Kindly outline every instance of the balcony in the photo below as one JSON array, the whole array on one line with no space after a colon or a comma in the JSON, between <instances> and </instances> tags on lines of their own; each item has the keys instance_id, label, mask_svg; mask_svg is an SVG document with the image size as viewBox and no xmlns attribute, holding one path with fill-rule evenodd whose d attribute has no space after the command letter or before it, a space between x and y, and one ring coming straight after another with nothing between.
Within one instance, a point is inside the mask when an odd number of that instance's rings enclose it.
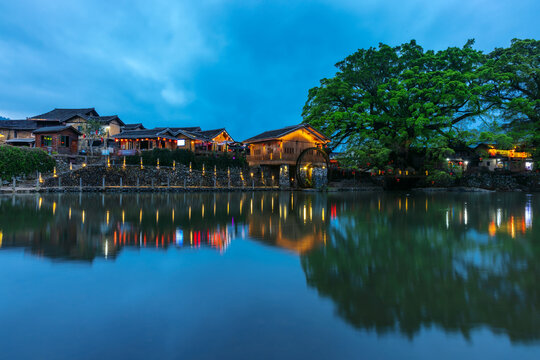
<instances>
[{"instance_id":1,"label":"balcony","mask_svg":"<svg viewBox=\"0 0 540 360\"><path fill-rule=\"evenodd\" d=\"M279 165L283 164L292 165L296 165L297 160L300 153L269 153L265 154L251 155L246 156L246 160L250 166L259 165ZM306 154L303 159L304 162L319 163L325 163L324 159L318 152L313 154Z\"/></svg>"}]
</instances>

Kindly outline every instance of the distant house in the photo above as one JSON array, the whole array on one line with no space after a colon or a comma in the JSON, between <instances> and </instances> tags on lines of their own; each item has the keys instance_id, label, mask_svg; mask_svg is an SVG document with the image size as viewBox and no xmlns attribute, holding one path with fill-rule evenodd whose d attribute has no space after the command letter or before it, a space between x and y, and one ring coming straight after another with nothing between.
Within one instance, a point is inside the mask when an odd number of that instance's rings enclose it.
<instances>
[{"instance_id":1,"label":"distant house","mask_svg":"<svg viewBox=\"0 0 540 360\"><path fill-rule=\"evenodd\" d=\"M56 108L48 112L28 118L39 123L45 123L49 126L70 125L77 129L81 133L80 140L80 144L83 149L89 147L89 139L85 139L83 133L86 131L88 122L94 121L101 124L102 132L104 135L102 144L106 146L108 139L121 132L121 128L125 125L121 119L117 115L105 116L100 116L94 108L86 108L72 109Z\"/></svg>"},{"instance_id":2,"label":"distant house","mask_svg":"<svg viewBox=\"0 0 540 360\"><path fill-rule=\"evenodd\" d=\"M121 131L129 131L138 130L142 130L146 129L143 125L142 123L137 123L135 124L123 124L125 125L121 127Z\"/></svg>"},{"instance_id":3,"label":"distant house","mask_svg":"<svg viewBox=\"0 0 540 360\"><path fill-rule=\"evenodd\" d=\"M212 146L211 150L214 151L227 152L230 144L234 143L233 139L228 133L225 128L219 128L221 129L208 130L197 132L207 138L211 140Z\"/></svg>"},{"instance_id":4,"label":"distant house","mask_svg":"<svg viewBox=\"0 0 540 360\"><path fill-rule=\"evenodd\" d=\"M295 165L299 156L305 149L314 147L323 148L330 140L326 136L307 124L300 124L279 129L267 131L243 141L243 143L249 145L249 154L247 158L249 166L264 165Z\"/></svg>"},{"instance_id":5,"label":"distant house","mask_svg":"<svg viewBox=\"0 0 540 360\"><path fill-rule=\"evenodd\" d=\"M169 129L164 129L161 128L157 129L150 129L138 130L124 131L114 136L115 142L119 143L120 154L130 154L144 150L151 150L156 148L169 149L173 150L177 148L177 133Z\"/></svg>"},{"instance_id":6,"label":"distant house","mask_svg":"<svg viewBox=\"0 0 540 360\"><path fill-rule=\"evenodd\" d=\"M0 120L0 144L4 144L11 140L16 139L23 138L21 139L33 138L32 132L37 129L39 125L36 121L22 120Z\"/></svg>"},{"instance_id":7,"label":"distant house","mask_svg":"<svg viewBox=\"0 0 540 360\"><path fill-rule=\"evenodd\" d=\"M534 163L532 158L532 154L526 151L521 150L516 146L508 150L498 149L495 145L482 143L475 147L475 151L481 156L478 164L480 168L486 168L490 171L497 171L505 170L513 172L529 171L533 170Z\"/></svg>"},{"instance_id":8,"label":"distant house","mask_svg":"<svg viewBox=\"0 0 540 360\"><path fill-rule=\"evenodd\" d=\"M70 125L57 125L59 126L44 127L34 130L35 142L35 146L43 149L50 153L52 152L56 152L60 154L67 154L74 155L78 153L78 143L81 132Z\"/></svg>"},{"instance_id":9,"label":"distant house","mask_svg":"<svg viewBox=\"0 0 540 360\"><path fill-rule=\"evenodd\" d=\"M125 130L114 136L115 141L119 143L120 153L126 153L137 152L156 148L177 149L184 149L199 153L203 152L218 151L227 151L227 141L233 141L225 129L202 131L200 127L175 127L163 128L159 127L150 129Z\"/></svg>"}]
</instances>

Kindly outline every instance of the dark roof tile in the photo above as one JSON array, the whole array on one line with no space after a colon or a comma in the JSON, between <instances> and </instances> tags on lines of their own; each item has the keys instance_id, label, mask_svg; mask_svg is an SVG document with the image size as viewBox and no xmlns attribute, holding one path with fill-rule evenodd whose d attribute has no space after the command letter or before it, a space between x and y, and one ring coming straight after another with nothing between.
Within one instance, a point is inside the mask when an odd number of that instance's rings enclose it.
<instances>
[{"instance_id":1,"label":"dark roof tile","mask_svg":"<svg viewBox=\"0 0 540 360\"><path fill-rule=\"evenodd\" d=\"M46 113L34 116L29 119L41 119L54 120L65 121L75 116L100 116L95 110L95 108L68 109L56 108Z\"/></svg>"},{"instance_id":2,"label":"dark roof tile","mask_svg":"<svg viewBox=\"0 0 540 360\"><path fill-rule=\"evenodd\" d=\"M80 135L83 134L74 128L70 125L60 125L62 126L57 126L43 127L33 131L34 134L41 133L54 133L63 131L68 129L72 130Z\"/></svg>"}]
</instances>

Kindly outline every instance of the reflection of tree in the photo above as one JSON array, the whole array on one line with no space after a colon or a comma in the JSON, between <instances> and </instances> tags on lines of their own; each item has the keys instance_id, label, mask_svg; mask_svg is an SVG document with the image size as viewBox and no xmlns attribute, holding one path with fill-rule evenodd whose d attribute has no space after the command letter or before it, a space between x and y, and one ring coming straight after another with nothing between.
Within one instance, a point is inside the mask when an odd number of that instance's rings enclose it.
<instances>
[{"instance_id":1,"label":"reflection of tree","mask_svg":"<svg viewBox=\"0 0 540 360\"><path fill-rule=\"evenodd\" d=\"M465 233L459 226L445 230L443 213L436 211L429 215L419 216L420 209L409 209L408 215L402 211L358 212L342 214L338 225L329 230L327 245L303 256L301 260L308 284L316 288L320 294L331 298L336 304L338 314L358 328L373 329L380 333L397 329L411 338L423 327L440 326L449 331L460 331L466 338L474 327L487 326L496 332L506 333L513 341L540 340L540 288L536 285L540 270L540 245L533 235L516 240L503 235L485 242L485 236ZM489 209L480 207L486 204L469 205L469 213L487 213ZM437 202L432 200L431 205L436 206Z\"/></svg>"}]
</instances>

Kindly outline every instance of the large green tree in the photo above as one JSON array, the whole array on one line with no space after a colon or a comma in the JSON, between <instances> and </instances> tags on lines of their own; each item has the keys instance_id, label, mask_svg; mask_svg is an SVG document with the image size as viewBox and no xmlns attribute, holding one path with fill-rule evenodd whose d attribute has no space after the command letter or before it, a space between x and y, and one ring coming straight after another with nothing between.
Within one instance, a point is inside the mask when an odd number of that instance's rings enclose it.
<instances>
[{"instance_id":1,"label":"large green tree","mask_svg":"<svg viewBox=\"0 0 540 360\"><path fill-rule=\"evenodd\" d=\"M497 48L488 55L489 60L486 67L492 70L490 75L497 87L499 98L498 108L502 121L513 138L524 145L534 148L540 148L540 41L527 39L525 40L513 39L509 48Z\"/></svg>"},{"instance_id":2,"label":"large green tree","mask_svg":"<svg viewBox=\"0 0 540 360\"><path fill-rule=\"evenodd\" d=\"M462 47L452 47L439 51L425 50L414 41L396 47L380 44L378 48L361 49L335 65L338 70L333 78L321 79L320 86L310 89L303 113L304 120L322 131L333 139L331 146L335 148L344 144L347 154L362 165L369 161L383 163L391 161L400 167L410 165L414 154L424 154L436 148L438 153L456 140L464 142L471 136L466 122L475 120L481 115L488 113L496 104L491 98L495 95L495 88L488 69L484 67L486 56L474 48L472 39Z\"/></svg>"}]
</instances>

